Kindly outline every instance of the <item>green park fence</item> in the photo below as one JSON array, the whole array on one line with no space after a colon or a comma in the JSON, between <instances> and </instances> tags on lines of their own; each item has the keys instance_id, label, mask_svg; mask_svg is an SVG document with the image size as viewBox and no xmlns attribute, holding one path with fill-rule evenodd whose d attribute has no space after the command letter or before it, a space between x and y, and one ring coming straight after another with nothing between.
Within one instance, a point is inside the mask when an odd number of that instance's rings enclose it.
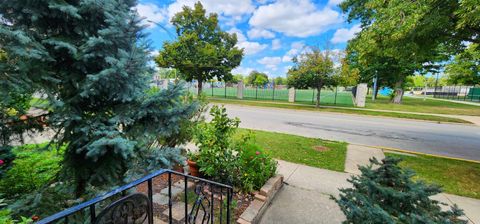
<instances>
[{"instance_id":1,"label":"green park fence","mask_svg":"<svg viewBox=\"0 0 480 224\"><path fill-rule=\"evenodd\" d=\"M449 99L453 100L466 101L476 102L480 102L480 86L442 86L444 87L439 87L435 88L435 90L433 94L435 98Z\"/></svg>"},{"instance_id":2,"label":"green park fence","mask_svg":"<svg viewBox=\"0 0 480 224\"><path fill-rule=\"evenodd\" d=\"M267 85L263 87L247 86L243 87L243 99L246 100L273 101L279 101L288 102L289 98L289 91L286 86L276 85ZM353 106L353 101L351 89L337 86L339 87L323 88L320 93L320 105ZM207 97L218 98L237 99L237 90L238 92L237 84L224 83L220 82L213 82L209 83L204 83L202 91ZM315 104L316 100L316 89L295 89L295 103L308 104ZM197 93L196 84L192 82L189 86L190 91L195 94Z\"/></svg>"}]
</instances>

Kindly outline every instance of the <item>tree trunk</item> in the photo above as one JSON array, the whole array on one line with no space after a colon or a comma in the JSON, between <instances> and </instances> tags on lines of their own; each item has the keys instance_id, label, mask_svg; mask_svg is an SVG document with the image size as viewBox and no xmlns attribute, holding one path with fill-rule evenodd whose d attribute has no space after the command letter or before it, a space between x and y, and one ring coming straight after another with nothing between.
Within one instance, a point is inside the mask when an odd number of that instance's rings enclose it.
<instances>
[{"instance_id":1,"label":"tree trunk","mask_svg":"<svg viewBox=\"0 0 480 224\"><path fill-rule=\"evenodd\" d=\"M403 85L403 80L400 80L395 83L395 85L394 96L392 100L392 103L396 104L400 104L402 103L403 93L404 93L402 85Z\"/></svg>"},{"instance_id":2,"label":"tree trunk","mask_svg":"<svg viewBox=\"0 0 480 224\"><path fill-rule=\"evenodd\" d=\"M319 108L320 104L320 99L321 87L317 87L316 103L316 107Z\"/></svg>"},{"instance_id":3,"label":"tree trunk","mask_svg":"<svg viewBox=\"0 0 480 224\"><path fill-rule=\"evenodd\" d=\"M81 175L76 174L75 191L75 197L78 198L82 197L85 192L86 184L86 180L83 178L79 176Z\"/></svg>"},{"instance_id":4,"label":"tree trunk","mask_svg":"<svg viewBox=\"0 0 480 224\"><path fill-rule=\"evenodd\" d=\"M197 96L200 96L201 92L202 94L203 85L203 81L199 79L198 81L197 90Z\"/></svg>"}]
</instances>

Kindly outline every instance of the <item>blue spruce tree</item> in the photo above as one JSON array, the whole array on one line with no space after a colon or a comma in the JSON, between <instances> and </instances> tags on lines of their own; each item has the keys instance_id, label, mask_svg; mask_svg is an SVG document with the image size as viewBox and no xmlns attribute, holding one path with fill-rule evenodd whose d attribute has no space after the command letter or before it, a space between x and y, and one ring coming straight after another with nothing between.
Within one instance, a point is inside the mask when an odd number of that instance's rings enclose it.
<instances>
[{"instance_id":1,"label":"blue spruce tree","mask_svg":"<svg viewBox=\"0 0 480 224\"><path fill-rule=\"evenodd\" d=\"M338 204L346 217L345 223L391 224L398 223L406 224L427 223L458 224L467 222L458 218L464 214L455 204L450 210L444 211L440 208L441 203L429 198L432 196L442 192L438 186L427 184L421 181L415 181L411 179L415 174L410 170L403 170L398 164L401 159L393 157L387 157L380 162L374 158L370 160L372 165L360 167L361 175L357 176L353 176L348 180L353 186L352 188L340 189L340 194L338 199L333 198ZM373 165L378 166L378 168L372 168Z\"/></svg>"},{"instance_id":2,"label":"blue spruce tree","mask_svg":"<svg viewBox=\"0 0 480 224\"><path fill-rule=\"evenodd\" d=\"M1 71L2 80L8 84L19 83L47 96L51 106L47 119L49 127L56 131L55 142L59 145L66 144L67 148L64 155L63 170L59 178L72 186L77 197L84 196L89 188L103 189L126 182L129 176L154 169L171 166L173 162L178 162L180 158L180 151L171 145L163 145L164 140L174 138L180 131L181 125L193 115L197 109L197 104L185 100L186 91L181 85L171 86L166 90L151 90L149 86L152 70L149 66L149 46L139 16L133 7L138 3L134 0L0 0L0 47L6 54L6 60L0 68L9 70L8 77ZM2 87L2 93L10 90Z\"/></svg>"}]
</instances>

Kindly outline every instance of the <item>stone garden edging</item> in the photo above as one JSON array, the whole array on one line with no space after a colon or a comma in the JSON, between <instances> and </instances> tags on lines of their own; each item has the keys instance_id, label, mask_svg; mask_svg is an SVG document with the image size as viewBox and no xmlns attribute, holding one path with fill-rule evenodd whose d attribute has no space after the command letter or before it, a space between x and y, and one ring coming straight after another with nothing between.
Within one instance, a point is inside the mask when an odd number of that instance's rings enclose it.
<instances>
[{"instance_id":1,"label":"stone garden edging","mask_svg":"<svg viewBox=\"0 0 480 224\"><path fill-rule=\"evenodd\" d=\"M269 179L262 187L259 192L255 194L255 198L252 202L242 214L236 223L239 224L255 224L259 222L263 214L270 203L275 196L278 191L283 185L283 175L278 174Z\"/></svg>"}]
</instances>

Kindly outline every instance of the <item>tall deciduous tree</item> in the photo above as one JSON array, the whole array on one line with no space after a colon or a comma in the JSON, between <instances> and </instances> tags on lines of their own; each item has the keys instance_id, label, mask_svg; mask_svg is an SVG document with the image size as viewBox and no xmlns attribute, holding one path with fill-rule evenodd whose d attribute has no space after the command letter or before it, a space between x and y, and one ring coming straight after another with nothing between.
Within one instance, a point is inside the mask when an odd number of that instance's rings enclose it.
<instances>
[{"instance_id":1,"label":"tall deciduous tree","mask_svg":"<svg viewBox=\"0 0 480 224\"><path fill-rule=\"evenodd\" d=\"M357 37L350 42L348 47L350 53L355 53L361 65L371 67L379 77L394 83L396 95L392 102L400 104L403 93L402 88L405 78L415 72L425 73L431 69L429 65L433 65L437 62L448 60L450 55L462 50L461 41L479 42L480 32L479 26L480 22L479 15L471 12L479 10L474 8L475 0L460 1L456 0L440 0L406 1L396 0L392 1L374 0L347 0L339 4L345 13L348 13L348 21L361 20L362 30Z\"/></svg>"},{"instance_id":2,"label":"tall deciduous tree","mask_svg":"<svg viewBox=\"0 0 480 224\"><path fill-rule=\"evenodd\" d=\"M206 17L206 12L201 3L197 2L193 9L184 5L183 10L176 14L171 21L175 27L178 37L177 41L164 43L162 50L155 60L159 67L169 67L178 69L187 81L198 80L198 93L201 93L203 82L215 78L219 80L227 80L231 79L231 70L239 65L243 56L243 49L236 48L237 39L235 34L230 34L221 30L218 24L218 18L217 14L211 14Z\"/></svg>"},{"instance_id":3,"label":"tall deciduous tree","mask_svg":"<svg viewBox=\"0 0 480 224\"><path fill-rule=\"evenodd\" d=\"M250 72L250 73L247 78L248 84L250 84L256 86L261 86L266 84L267 82L268 84L268 78L267 74L253 70L255 71Z\"/></svg>"},{"instance_id":4,"label":"tall deciduous tree","mask_svg":"<svg viewBox=\"0 0 480 224\"><path fill-rule=\"evenodd\" d=\"M74 187L77 198L85 194L87 188L97 190L124 183L133 168L142 168L143 172L171 165L170 162L181 160L179 149L159 145L159 139L175 136L182 121L189 118L196 108L196 104L186 104L182 99L185 90L179 86L160 91L149 91L149 84L153 71L147 66L149 59L148 49L138 14L133 7L138 3L134 0L105 0L101 1L85 0L66 1L48 0L31 1L27 0L2 1L0 3L0 13L2 17L0 28L0 44L7 55L7 61L1 65L13 65L7 74L0 70L0 75L7 84L29 86L46 94L52 108L47 121L49 127L55 130L59 145L66 144L63 166L62 181ZM9 90L1 88L2 94Z\"/></svg>"},{"instance_id":5,"label":"tall deciduous tree","mask_svg":"<svg viewBox=\"0 0 480 224\"><path fill-rule=\"evenodd\" d=\"M277 85L282 85L286 84L286 78L282 77L278 76L280 77L276 77L274 80L274 83Z\"/></svg>"},{"instance_id":6,"label":"tall deciduous tree","mask_svg":"<svg viewBox=\"0 0 480 224\"><path fill-rule=\"evenodd\" d=\"M310 47L307 51L293 58L294 65L288 72L288 76L287 80L288 86L299 88L312 88L317 91L316 96L316 106L319 107L320 103L320 95L321 89L325 86L329 86L335 84L334 71L334 64L330 50L322 50L316 47Z\"/></svg>"},{"instance_id":7,"label":"tall deciduous tree","mask_svg":"<svg viewBox=\"0 0 480 224\"><path fill-rule=\"evenodd\" d=\"M356 86L360 77L360 70L348 64L348 62L346 58L342 58L341 61L341 66L335 70L337 70L337 73L335 77L337 81L338 84L346 87L349 86Z\"/></svg>"},{"instance_id":8,"label":"tall deciduous tree","mask_svg":"<svg viewBox=\"0 0 480 224\"><path fill-rule=\"evenodd\" d=\"M455 56L454 60L446 66L446 71L445 71L448 76L448 83L452 84L473 85L480 84L480 48L479 44L472 43L468 47L464 52L462 52Z\"/></svg>"}]
</instances>

